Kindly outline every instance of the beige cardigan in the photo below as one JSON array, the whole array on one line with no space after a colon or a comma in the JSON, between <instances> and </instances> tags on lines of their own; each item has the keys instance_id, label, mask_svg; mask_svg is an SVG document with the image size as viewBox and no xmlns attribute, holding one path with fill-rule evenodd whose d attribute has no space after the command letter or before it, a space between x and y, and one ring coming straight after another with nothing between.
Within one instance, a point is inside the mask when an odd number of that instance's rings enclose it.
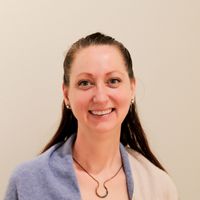
<instances>
[{"instance_id":1,"label":"beige cardigan","mask_svg":"<svg viewBox=\"0 0 200 200\"><path fill-rule=\"evenodd\" d=\"M174 184L168 174L160 169L154 165L142 155L139 153L131 149L127 148L131 168L134 182L134 188L133 199L131 200L178 200L178 197L175 185Z\"/></svg>"}]
</instances>

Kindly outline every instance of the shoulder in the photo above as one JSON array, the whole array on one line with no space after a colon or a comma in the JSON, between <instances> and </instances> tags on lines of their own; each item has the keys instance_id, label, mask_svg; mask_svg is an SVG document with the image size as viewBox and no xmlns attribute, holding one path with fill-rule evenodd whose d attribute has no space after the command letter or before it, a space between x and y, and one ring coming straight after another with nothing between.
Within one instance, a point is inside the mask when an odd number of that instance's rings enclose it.
<instances>
[{"instance_id":1,"label":"shoulder","mask_svg":"<svg viewBox=\"0 0 200 200\"><path fill-rule=\"evenodd\" d=\"M50 165L49 165L52 154L55 152L58 145L55 145L45 152L31 160L27 161L24 162L18 165L13 171L10 178L10 182L12 182L18 185L24 184L25 183L29 183L30 185L30 182L38 181L38 179L43 177L49 174L50 172Z\"/></svg>"},{"instance_id":2,"label":"shoulder","mask_svg":"<svg viewBox=\"0 0 200 200\"><path fill-rule=\"evenodd\" d=\"M140 191L142 187L147 193L151 193L150 196L153 193L157 195L161 198L162 196L162 199L177 200L177 198L178 200L176 187L170 176L164 171L157 167L153 164L141 154L127 147L127 151L129 155L129 159L132 170L133 176L135 183L139 189Z\"/></svg>"},{"instance_id":3,"label":"shoulder","mask_svg":"<svg viewBox=\"0 0 200 200\"><path fill-rule=\"evenodd\" d=\"M16 199L28 199L32 200L39 199L71 199L73 195L76 198L80 196L76 182L76 178L73 170L72 160L69 143L60 143L53 146L48 150L42 154L31 160L19 165L14 171L11 176L9 182L6 193L5 200Z\"/></svg>"},{"instance_id":4,"label":"shoulder","mask_svg":"<svg viewBox=\"0 0 200 200\"><path fill-rule=\"evenodd\" d=\"M41 194L41 189L45 190L43 191L44 193L47 189L47 184L49 180L52 180L53 174L52 166L50 164L50 160L54 159L56 153L55 153L59 146L60 145L55 145L48 150L42 154L29 161L27 161L17 166L12 173L9 179L8 185L6 190L5 199L4 197L5 200L16 199L20 199L20 197L31 197L28 199L38 199ZM54 179L53 182L55 182Z\"/></svg>"}]
</instances>

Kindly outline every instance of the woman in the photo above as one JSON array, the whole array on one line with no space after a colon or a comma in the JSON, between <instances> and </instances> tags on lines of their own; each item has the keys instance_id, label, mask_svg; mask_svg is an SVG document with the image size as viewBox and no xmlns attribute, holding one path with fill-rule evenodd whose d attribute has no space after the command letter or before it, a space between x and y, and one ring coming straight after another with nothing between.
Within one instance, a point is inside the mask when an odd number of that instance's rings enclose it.
<instances>
[{"instance_id":1,"label":"woman","mask_svg":"<svg viewBox=\"0 0 200 200\"><path fill-rule=\"evenodd\" d=\"M135 91L135 79L133 74L131 57L128 51L121 43L110 37L100 33L95 33L79 40L72 45L67 54L64 61L64 73L63 90L64 98L62 114L62 118L58 130L52 139L47 145L39 157L18 167L11 177L5 200L34 200L38 199L49 200L57 199L62 200L98 200L103 198L107 200L177 200L176 188L162 166L153 154L150 149L136 111L136 107L134 99Z\"/></svg>"}]
</instances>

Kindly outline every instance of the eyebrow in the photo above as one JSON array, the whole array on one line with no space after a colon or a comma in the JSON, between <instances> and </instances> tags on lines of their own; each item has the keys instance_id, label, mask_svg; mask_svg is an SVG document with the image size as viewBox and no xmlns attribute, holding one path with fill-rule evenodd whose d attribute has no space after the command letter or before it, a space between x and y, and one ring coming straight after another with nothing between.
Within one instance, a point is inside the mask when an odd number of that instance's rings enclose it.
<instances>
[{"instance_id":1,"label":"eyebrow","mask_svg":"<svg viewBox=\"0 0 200 200\"><path fill-rule=\"evenodd\" d=\"M82 72L80 73L76 76L86 75L91 77L95 76L91 73L86 72ZM113 73L118 73L122 75L124 75L124 73L117 71L112 71L105 74L108 75L109 75Z\"/></svg>"}]
</instances>

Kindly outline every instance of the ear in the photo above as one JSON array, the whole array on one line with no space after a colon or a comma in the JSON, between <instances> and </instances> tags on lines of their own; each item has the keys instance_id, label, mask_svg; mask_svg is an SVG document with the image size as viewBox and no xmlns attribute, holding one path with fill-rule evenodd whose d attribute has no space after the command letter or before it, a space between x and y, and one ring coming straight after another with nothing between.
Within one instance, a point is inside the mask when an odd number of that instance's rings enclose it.
<instances>
[{"instance_id":1,"label":"ear","mask_svg":"<svg viewBox=\"0 0 200 200\"><path fill-rule=\"evenodd\" d=\"M136 80L135 79L131 79L130 82L131 86L131 90L132 94L130 95L132 95L132 99L136 98L135 97L136 89Z\"/></svg>"},{"instance_id":2,"label":"ear","mask_svg":"<svg viewBox=\"0 0 200 200\"><path fill-rule=\"evenodd\" d=\"M63 82L62 88L63 94L65 105L68 105L69 104L68 91L69 90L68 86L66 86Z\"/></svg>"}]
</instances>

